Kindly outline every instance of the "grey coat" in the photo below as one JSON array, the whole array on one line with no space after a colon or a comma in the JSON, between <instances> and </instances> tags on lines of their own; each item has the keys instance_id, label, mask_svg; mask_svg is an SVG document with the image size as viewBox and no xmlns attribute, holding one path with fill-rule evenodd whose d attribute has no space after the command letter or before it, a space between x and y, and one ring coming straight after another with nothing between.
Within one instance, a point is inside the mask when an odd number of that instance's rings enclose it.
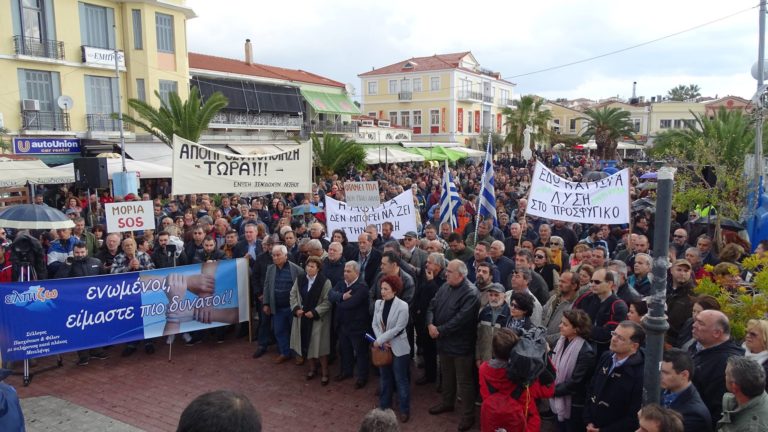
<instances>
[{"instance_id":1,"label":"grey coat","mask_svg":"<svg viewBox=\"0 0 768 432\"><path fill-rule=\"evenodd\" d=\"M275 308L274 288L275 278L275 271L276 269L275 264L270 264L267 268L264 283L263 304L270 307L274 312ZM295 282L298 277L304 274L304 270L297 265L287 260L286 265L290 266L291 276L292 280Z\"/></svg>"},{"instance_id":2,"label":"grey coat","mask_svg":"<svg viewBox=\"0 0 768 432\"><path fill-rule=\"evenodd\" d=\"M316 316L312 323L311 335L307 354L307 358L318 358L330 354L331 312L331 304L328 299L328 295L331 289L331 285L330 281L326 279L325 284L319 289L322 289L317 305L312 313ZM302 353L301 342L301 319L294 314L291 327L290 348L297 353ZM303 308L302 299L299 292L298 279L294 283L290 295L290 303L292 312Z\"/></svg>"},{"instance_id":3,"label":"grey coat","mask_svg":"<svg viewBox=\"0 0 768 432\"><path fill-rule=\"evenodd\" d=\"M393 355L399 357L410 353L410 347L405 330L409 320L409 307L407 303L399 298L395 297L388 316L386 328L383 325L383 314L384 300L377 300L375 303L372 326L377 342L381 345L387 342L390 342Z\"/></svg>"}]
</instances>

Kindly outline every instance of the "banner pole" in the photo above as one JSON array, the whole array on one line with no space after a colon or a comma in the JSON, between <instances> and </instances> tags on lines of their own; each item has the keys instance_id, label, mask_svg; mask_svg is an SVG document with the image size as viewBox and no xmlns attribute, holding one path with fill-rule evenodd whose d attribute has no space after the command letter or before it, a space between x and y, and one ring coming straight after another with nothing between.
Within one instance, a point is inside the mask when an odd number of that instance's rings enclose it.
<instances>
[{"instance_id":1,"label":"banner pole","mask_svg":"<svg viewBox=\"0 0 768 432\"><path fill-rule=\"evenodd\" d=\"M528 203L530 196L532 186L532 182L525 196L526 205ZM521 246L523 235L522 229L521 228L521 233L519 237L518 242L517 248L519 249ZM527 222L527 207L523 216L526 220ZM518 207L518 218L519 216L520 210ZM526 225L527 227L527 223L526 221Z\"/></svg>"}]
</instances>

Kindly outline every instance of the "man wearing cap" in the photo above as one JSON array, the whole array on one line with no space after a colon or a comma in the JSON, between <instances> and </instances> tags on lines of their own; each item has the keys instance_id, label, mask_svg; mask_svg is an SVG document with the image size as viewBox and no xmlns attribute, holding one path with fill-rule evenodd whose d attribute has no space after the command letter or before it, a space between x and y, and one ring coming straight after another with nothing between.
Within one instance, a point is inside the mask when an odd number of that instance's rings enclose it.
<instances>
[{"instance_id":1,"label":"man wearing cap","mask_svg":"<svg viewBox=\"0 0 768 432\"><path fill-rule=\"evenodd\" d=\"M407 261L415 269L415 273L418 275L425 264L428 256L427 252L418 247L419 243L419 239L417 233L413 231L407 231L402 242L410 257Z\"/></svg>"},{"instance_id":2,"label":"man wearing cap","mask_svg":"<svg viewBox=\"0 0 768 432\"><path fill-rule=\"evenodd\" d=\"M667 315L670 328L666 333L666 338L667 342L674 344L677 340L680 331L683 325L691 316L693 304L692 300L694 285L691 272L692 266L686 259L679 259L675 261L670 269L671 276L668 280L666 305L667 303Z\"/></svg>"},{"instance_id":3,"label":"man wearing cap","mask_svg":"<svg viewBox=\"0 0 768 432\"><path fill-rule=\"evenodd\" d=\"M505 328L510 316L509 304L505 300L505 287L498 283L491 283L486 292L489 299L488 303L480 310L477 328L477 337L475 358L478 366L483 362L491 359L493 351L492 344L494 334L501 328Z\"/></svg>"}]
</instances>

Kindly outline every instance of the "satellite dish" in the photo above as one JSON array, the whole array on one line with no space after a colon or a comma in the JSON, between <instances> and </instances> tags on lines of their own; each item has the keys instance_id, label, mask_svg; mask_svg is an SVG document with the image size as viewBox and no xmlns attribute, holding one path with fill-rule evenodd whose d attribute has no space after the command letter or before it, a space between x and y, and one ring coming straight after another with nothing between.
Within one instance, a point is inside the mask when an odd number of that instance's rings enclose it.
<instances>
[{"instance_id":1,"label":"satellite dish","mask_svg":"<svg viewBox=\"0 0 768 432\"><path fill-rule=\"evenodd\" d=\"M351 95L355 95L355 87L350 83L346 83L345 85L345 89L346 93Z\"/></svg>"},{"instance_id":2,"label":"satellite dish","mask_svg":"<svg viewBox=\"0 0 768 432\"><path fill-rule=\"evenodd\" d=\"M58 107L64 110L68 110L72 108L74 103L73 99L70 96L64 95L57 97L57 103Z\"/></svg>"}]
</instances>

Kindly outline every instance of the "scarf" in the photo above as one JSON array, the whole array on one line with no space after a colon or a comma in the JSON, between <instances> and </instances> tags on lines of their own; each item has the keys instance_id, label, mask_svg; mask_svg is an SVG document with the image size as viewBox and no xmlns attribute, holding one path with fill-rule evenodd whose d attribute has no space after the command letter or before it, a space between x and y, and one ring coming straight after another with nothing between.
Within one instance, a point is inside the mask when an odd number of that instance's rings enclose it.
<instances>
[{"instance_id":1,"label":"scarf","mask_svg":"<svg viewBox=\"0 0 768 432\"><path fill-rule=\"evenodd\" d=\"M761 365L768 359L768 350L765 350L758 353L751 353L749 349L747 348L745 343L741 345L745 352L745 357L749 358L755 361Z\"/></svg>"},{"instance_id":2,"label":"scarf","mask_svg":"<svg viewBox=\"0 0 768 432\"><path fill-rule=\"evenodd\" d=\"M566 348L565 344L566 338L561 336L556 345L553 360L557 372L555 382L555 386L570 379L576 364L581 349L586 340L578 336L573 339ZM550 398L550 404L551 410L558 416L558 421L562 422L570 418L571 412L571 402L572 398L569 394L564 396Z\"/></svg>"},{"instance_id":3,"label":"scarf","mask_svg":"<svg viewBox=\"0 0 768 432\"><path fill-rule=\"evenodd\" d=\"M297 281L299 290L299 294L301 298L302 309L305 313L314 310L318 305L320 298L326 279L321 273L317 273L311 288L309 290L309 281L306 275L300 276ZM320 318L316 316L312 319L302 316L300 323L300 336L302 356L306 358L311 339L312 333L313 321Z\"/></svg>"}]
</instances>

